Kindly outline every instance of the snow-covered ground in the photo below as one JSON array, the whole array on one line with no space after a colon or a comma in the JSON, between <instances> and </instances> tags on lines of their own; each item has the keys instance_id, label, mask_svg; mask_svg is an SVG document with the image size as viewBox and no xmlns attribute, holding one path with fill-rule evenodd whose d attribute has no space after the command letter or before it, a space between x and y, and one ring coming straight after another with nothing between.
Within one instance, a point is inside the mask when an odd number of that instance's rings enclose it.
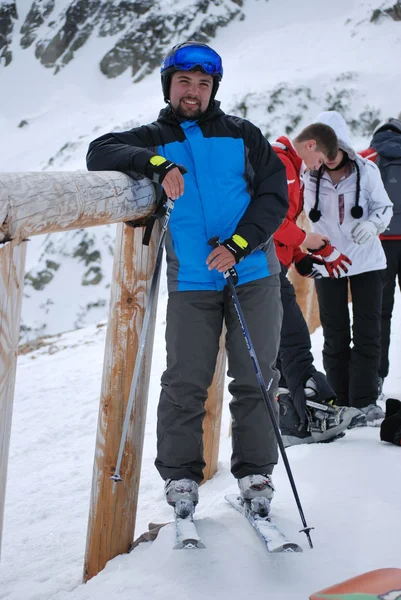
<instances>
[{"instance_id":1,"label":"snow-covered ground","mask_svg":"<svg viewBox=\"0 0 401 600\"><path fill-rule=\"evenodd\" d=\"M224 501L224 494L236 492L236 484L229 471L230 453L228 393L225 398L218 473L200 489L201 500L196 513L200 533L208 549L196 551L173 551L174 526L163 527L156 542L140 544L131 554L117 557L108 564L104 571L85 585L81 585L105 335L105 324L63 334L51 345L19 358L11 443L0 582L0 600L170 600L189 597L193 600L242 600L246 596L291 600L306 600L312 592L370 569L401 566L399 549L401 514L401 448L381 442L377 428L365 428L348 432L345 438L328 445L298 446L287 450L307 520L315 529L312 533L315 549L310 551L303 534L298 533L301 523L282 462L275 470L276 495L272 509L284 531L304 548L304 554L268 555L251 527ZM172 512L163 499L163 484L154 466L156 419L160 375L164 367L164 325L166 292L162 290L158 312L136 533L135 538L145 531L150 521L162 523L171 520ZM401 341L401 295L397 293L391 352L392 373L385 383L386 396L401 397L401 373L399 369L399 349ZM322 333L318 329L312 337L317 366L321 366Z\"/></svg>"}]
</instances>

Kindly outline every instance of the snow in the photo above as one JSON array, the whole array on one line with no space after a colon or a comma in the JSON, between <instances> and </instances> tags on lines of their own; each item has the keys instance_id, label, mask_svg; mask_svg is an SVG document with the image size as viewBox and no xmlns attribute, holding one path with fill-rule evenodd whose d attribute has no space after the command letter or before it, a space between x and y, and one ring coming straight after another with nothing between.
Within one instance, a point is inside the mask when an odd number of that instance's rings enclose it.
<instances>
[{"instance_id":1,"label":"snow","mask_svg":"<svg viewBox=\"0 0 401 600\"><path fill-rule=\"evenodd\" d=\"M399 567L399 524L401 520L401 463L400 448L380 441L378 427L353 430L336 443L293 447L287 451L308 525L316 527L311 533L315 548L309 549L304 534L299 533L301 523L281 459L274 473L276 489L273 511L279 525L290 538L304 546L303 554L268 555L255 532L224 500L224 494L236 493L236 484L230 472L229 397L226 391L222 423L218 473L200 488L200 503L195 514L206 550L190 551L173 550L174 530L172 524L162 528L156 541L140 544L131 554L120 556L109 562L103 571L85 585L81 585L106 327L100 324L51 338L51 345L19 357L10 454L0 581L0 600L129 600L136 598L157 600L189 597L193 600L218 599L242 600L247 596L289 600L306 600L312 592L368 570L385 567ZM167 296L164 285L159 302L146 427L143 463L135 538L146 531L148 522L165 523L172 520L172 510L163 500L163 483L153 465L156 443L156 414L160 376L164 367L164 322ZM401 372L397 369L401 339L401 296L397 293L390 356L392 368L384 387L385 394L400 398ZM319 328L312 337L316 366L321 368L322 333Z\"/></svg>"}]
</instances>

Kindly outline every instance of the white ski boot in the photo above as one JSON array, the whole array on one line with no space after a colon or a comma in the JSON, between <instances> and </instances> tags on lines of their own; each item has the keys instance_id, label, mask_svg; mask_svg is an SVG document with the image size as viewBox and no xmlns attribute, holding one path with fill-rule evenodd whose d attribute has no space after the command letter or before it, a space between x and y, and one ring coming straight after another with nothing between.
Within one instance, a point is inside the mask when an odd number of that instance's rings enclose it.
<instances>
[{"instance_id":1,"label":"white ski boot","mask_svg":"<svg viewBox=\"0 0 401 600\"><path fill-rule=\"evenodd\" d=\"M252 512L266 518L270 511L270 504L274 494L275 489L272 482L271 475L267 474L254 474L238 479L238 484L242 500L247 504Z\"/></svg>"},{"instance_id":2,"label":"white ski boot","mask_svg":"<svg viewBox=\"0 0 401 600\"><path fill-rule=\"evenodd\" d=\"M196 506L199 500L198 484L192 480L187 478L183 478L178 480L167 479L165 483L164 493L168 504L174 507L176 513L179 517L184 518L193 515Z\"/></svg>"}]
</instances>

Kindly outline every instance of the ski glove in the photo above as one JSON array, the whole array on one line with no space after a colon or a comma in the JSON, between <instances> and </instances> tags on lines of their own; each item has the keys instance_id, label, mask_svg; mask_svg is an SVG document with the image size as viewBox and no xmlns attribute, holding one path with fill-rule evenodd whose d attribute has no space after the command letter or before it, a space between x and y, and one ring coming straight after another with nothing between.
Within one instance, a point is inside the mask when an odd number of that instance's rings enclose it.
<instances>
[{"instance_id":1,"label":"ski glove","mask_svg":"<svg viewBox=\"0 0 401 600\"><path fill-rule=\"evenodd\" d=\"M185 168L159 155L155 155L150 158L146 167L145 172L146 176L154 182L160 184L162 183L168 172L177 167L183 175L187 172Z\"/></svg>"},{"instance_id":2,"label":"ski glove","mask_svg":"<svg viewBox=\"0 0 401 600\"><path fill-rule=\"evenodd\" d=\"M231 253L234 257L237 264L247 256L250 254L250 250L248 242L241 236L235 233L232 237L225 240L220 244L227 248Z\"/></svg>"},{"instance_id":3,"label":"ski glove","mask_svg":"<svg viewBox=\"0 0 401 600\"><path fill-rule=\"evenodd\" d=\"M357 223L355 227L351 231L353 239L355 243L360 245L368 242L378 235L377 227L372 221L368 220L363 222Z\"/></svg>"},{"instance_id":4,"label":"ski glove","mask_svg":"<svg viewBox=\"0 0 401 600\"><path fill-rule=\"evenodd\" d=\"M323 277L322 272L315 265L323 265L325 264L323 260L312 255L304 253L300 253L297 257L294 262L295 267L297 271L301 276L306 277L314 278L318 279Z\"/></svg>"},{"instance_id":5,"label":"ski glove","mask_svg":"<svg viewBox=\"0 0 401 600\"><path fill-rule=\"evenodd\" d=\"M330 278L340 278L344 273L348 273L348 269L347 265L351 265L352 261L345 255L339 252L335 247L328 243L326 243L322 248L315 250L308 250L314 255L318 255L324 260L324 264L328 273Z\"/></svg>"}]
</instances>

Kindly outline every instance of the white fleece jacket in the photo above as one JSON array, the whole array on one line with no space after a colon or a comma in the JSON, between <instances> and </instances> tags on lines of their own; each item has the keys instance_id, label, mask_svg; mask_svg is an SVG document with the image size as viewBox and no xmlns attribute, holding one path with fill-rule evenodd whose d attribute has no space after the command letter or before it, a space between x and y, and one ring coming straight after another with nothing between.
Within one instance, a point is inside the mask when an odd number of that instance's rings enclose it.
<instances>
[{"instance_id":1,"label":"white fleece jacket","mask_svg":"<svg viewBox=\"0 0 401 600\"><path fill-rule=\"evenodd\" d=\"M311 230L328 236L331 244L352 260L352 264L349 268L348 275L354 275L369 271L386 269L386 258L378 234L385 230L391 219L393 211L393 206L385 190L379 170L374 163L357 155L351 146L347 126L342 116L335 111L326 111L317 116L315 121L324 123L331 126L335 131L339 140L339 147L347 153L351 159L357 162L360 170L360 190L359 205L363 210L363 216L359 219L352 218L351 211L356 202L357 172L354 164L351 173L334 185L328 173L324 172L320 182L318 208L321 212L321 217L316 223L311 222ZM376 225L378 235L366 243L361 245L354 243L351 231L358 223L369 220ZM307 216L315 204L317 173L309 171L304 174L304 210Z\"/></svg>"}]
</instances>

